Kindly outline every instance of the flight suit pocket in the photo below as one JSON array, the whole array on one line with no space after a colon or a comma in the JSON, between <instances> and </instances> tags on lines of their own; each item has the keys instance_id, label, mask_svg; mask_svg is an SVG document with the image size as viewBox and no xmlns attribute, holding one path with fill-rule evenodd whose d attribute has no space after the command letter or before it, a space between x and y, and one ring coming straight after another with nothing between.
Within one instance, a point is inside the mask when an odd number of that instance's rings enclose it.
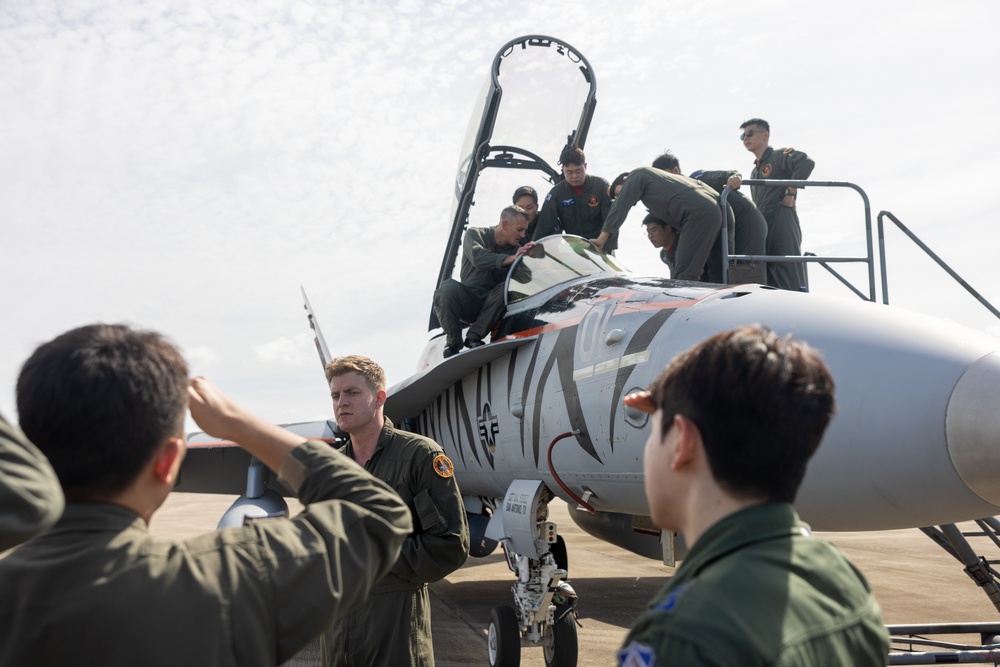
<instances>
[{"instance_id":1,"label":"flight suit pocket","mask_svg":"<svg viewBox=\"0 0 1000 667\"><path fill-rule=\"evenodd\" d=\"M443 533L446 527L446 521L441 511L432 496L429 489L425 489L419 493L414 497L414 504L418 520L421 527L422 531L432 534L439 534Z\"/></svg>"}]
</instances>

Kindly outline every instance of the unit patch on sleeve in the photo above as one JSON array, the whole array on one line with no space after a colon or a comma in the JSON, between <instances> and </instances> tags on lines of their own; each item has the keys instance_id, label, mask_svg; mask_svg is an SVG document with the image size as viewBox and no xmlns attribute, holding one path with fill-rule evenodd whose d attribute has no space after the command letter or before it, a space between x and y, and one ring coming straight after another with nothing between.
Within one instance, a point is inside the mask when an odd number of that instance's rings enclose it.
<instances>
[{"instance_id":1,"label":"unit patch on sleeve","mask_svg":"<svg viewBox=\"0 0 1000 667\"><path fill-rule=\"evenodd\" d=\"M654 667L656 664L656 658L652 648L643 644L634 641L632 644L618 651L617 655L619 667Z\"/></svg>"},{"instance_id":2,"label":"unit patch on sleeve","mask_svg":"<svg viewBox=\"0 0 1000 667\"><path fill-rule=\"evenodd\" d=\"M440 454L434 458L433 463L434 472L444 478L449 478L453 476L454 472L454 468L452 463L446 455Z\"/></svg>"}]
</instances>

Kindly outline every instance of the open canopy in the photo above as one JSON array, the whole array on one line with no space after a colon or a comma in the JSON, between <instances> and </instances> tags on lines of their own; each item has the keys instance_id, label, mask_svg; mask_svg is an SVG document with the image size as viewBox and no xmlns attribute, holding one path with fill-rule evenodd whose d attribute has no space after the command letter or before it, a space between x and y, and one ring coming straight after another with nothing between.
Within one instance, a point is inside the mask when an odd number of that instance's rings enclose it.
<instances>
[{"instance_id":1,"label":"open canopy","mask_svg":"<svg viewBox=\"0 0 1000 667\"><path fill-rule=\"evenodd\" d=\"M453 276L458 259L463 231L469 226L486 227L497 224L502 209L511 204L513 192L519 186L532 185L542 198L561 175L557 167L559 153L567 146L583 147L596 103L596 80L590 64L575 48L556 38L535 35L520 37L505 44L495 56L488 79L474 109L459 161L452 212L452 226L436 285ZM430 329L438 325L432 312Z\"/></svg>"}]
</instances>

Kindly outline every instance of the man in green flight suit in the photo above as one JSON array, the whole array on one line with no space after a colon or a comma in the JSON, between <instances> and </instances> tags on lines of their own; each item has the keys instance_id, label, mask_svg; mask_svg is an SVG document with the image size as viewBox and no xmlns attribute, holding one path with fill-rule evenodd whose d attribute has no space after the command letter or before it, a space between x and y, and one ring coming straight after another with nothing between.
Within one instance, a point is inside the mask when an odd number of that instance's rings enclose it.
<instances>
[{"instance_id":1,"label":"man in green flight suit","mask_svg":"<svg viewBox=\"0 0 1000 667\"><path fill-rule=\"evenodd\" d=\"M796 209L797 187L771 187L754 185L750 188L754 202L767 221L766 254L771 255L801 256L801 229ZM769 146L769 123L763 119L753 118L741 124L741 139L746 149L756 156L751 179L807 180L816 164L803 152L790 148L783 148L776 151ZM768 285L794 291L808 291L807 271L804 263L770 262L768 266Z\"/></svg>"},{"instance_id":2,"label":"man in green flight suit","mask_svg":"<svg viewBox=\"0 0 1000 667\"><path fill-rule=\"evenodd\" d=\"M790 506L834 410L834 382L814 349L755 324L716 334L675 358L648 390L627 396L626 404L653 414L643 459L646 495L654 525L683 534L689 549L679 569L632 626L618 655L620 665L765 665L776 667L843 665L881 667L886 664L890 644L880 610L863 575L834 546L812 535Z\"/></svg>"},{"instance_id":3,"label":"man in green flight suit","mask_svg":"<svg viewBox=\"0 0 1000 667\"><path fill-rule=\"evenodd\" d=\"M564 177L562 181L556 184L545 197L532 239L536 241L551 234L566 233L593 240L599 234L612 203L609 193L609 184L605 179L588 174L585 155L582 149L574 147L565 147L559 159ZM617 247L617 233L605 241L603 249L607 252L613 252Z\"/></svg>"},{"instance_id":4,"label":"man in green flight suit","mask_svg":"<svg viewBox=\"0 0 1000 667\"><path fill-rule=\"evenodd\" d=\"M512 203L524 210L528 220L528 225L523 238L519 241L519 245L524 245L531 241L538 223L538 213L539 213L537 192L531 185L525 185L517 188L513 194L512 199Z\"/></svg>"},{"instance_id":5,"label":"man in green flight suit","mask_svg":"<svg viewBox=\"0 0 1000 667\"><path fill-rule=\"evenodd\" d=\"M45 456L17 429L0 416L0 552L10 548L51 527L58 519L64 509L64 498L56 475Z\"/></svg>"},{"instance_id":6,"label":"man in green flight suit","mask_svg":"<svg viewBox=\"0 0 1000 667\"><path fill-rule=\"evenodd\" d=\"M460 282L450 278L443 281L433 295L435 314L445 333L447 340L442 354L446 359L461 351L463 346L473 348L483 345L485 336L490 333L505 311L504 284L509 267L519 256L533 249L535 243L520 244L529 223L527 213L517 205L503 208L498 225L488 228L467 227L463 240ZM464 340L462 336L463 322L472 322Z\"/></svg>"},{"instance_id":7,"label":"man in green flight suit","mask_svg":"<svg viewBox=\"0 0 1000 667\"><path fill-rule=\"evenodd\" d=\"M600 247L614 235L624 222L631 208L641 200L651 215L664 221L676 230L679 236L676 249L673 277L682 280L700 281L704 273L708 282L722 282L722 259L720 234L724 220L718 204L718 193L699 181L651 167L641 167L626 174L619 175L611 185L611 192L617 195L600 233L594 242ZM734 242L732 219L730 215L726 233L731 248Z\"/></svg>"},{"instance_id":8,"label":"man in green flight suit","mask_svg":"<svg viewBox=\"0 0 1000 667\"><path fill-rule=\"evenodd\" d=\"M0 561L0 660L1 665L208 665L273 666L289 659L340 616L366 600L373 586L393 565L412 526L409 509L390 488L322 441L310 441L247 413L202 377L189 380L187 365L178 349L158 333L120 325L95 324L68 331L38 348L22 367L16 387L21 429L49 459L65 493L66 509L54 528L19 547ZM263 519L184 540L158 539L149 533L148 523L174 487L187 447L183 431L187 409L200 427L213 436L231 441L264 463L308 508L294 518Z\"/></svg>"},{"instance_id":9,"label":"man in green flight suit","mask_svg":"<svg viewBox=\"0 0 1000 667\"><path fill-rule=\"evenodd\" d=\"M735 218L734 239L734 247L729 248L730 254L755 255L764 255L766 246L767 222L751 200L738 191L741 184L740 174L735 171L715 170L711 171L697 170L691 174L690 178L701 181L720 194L727 184L732 189L726 200L732 209ZM652 167L676 174L680 174L679 159L668 150L653 160Z\"/></svg>"},{"instance_id":10,"label":"man in green flight suit","mask_svg":"<svg viewBox=\"0 0 1000 667\"><path fill-rule=\"evenodd\" d=\"M396 429L382 411L386 398L386 378L383 369L369 358L355 355L332 360L326 367L338 428L350 434L350 441L340 450L376 477L393 487L410 509L413 519L413 530L404 543L399 559L385 576L377 582L368 601L332 625L320 640L323 667L374 665L434 667L428 583L438 581L461 566L467 558L470 545L467 521L463 501L454 477L454 467L439 444L426 437Z\"/></svg>"}]
</instances>

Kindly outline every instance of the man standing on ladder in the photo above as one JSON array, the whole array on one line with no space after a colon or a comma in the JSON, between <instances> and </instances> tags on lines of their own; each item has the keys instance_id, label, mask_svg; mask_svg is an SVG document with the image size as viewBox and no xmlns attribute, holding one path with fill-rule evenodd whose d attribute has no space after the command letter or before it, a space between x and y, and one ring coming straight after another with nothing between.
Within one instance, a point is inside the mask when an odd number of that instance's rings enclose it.
<instances>
[{"instance_id":1,"label":"man standing on ladder","mask_svg":"<svg viewBox=\"0 0 1000 667\"><path fill-rule=\"evenodd\" d=\"M805 153L790 147L774 150L769 145L769 122L759 118L753 118L742 123L740 138L747 150L756 156L751 179L807 180L815 165ZM753 201L767 220L766 255L801 255L801 229L795 205L797 191L795 187L782 188L754 185L751 189ZM768 262L768 285L794 291L809 291L805 265L801 263L783 262Z\"/></svg>"}]
</instances>

